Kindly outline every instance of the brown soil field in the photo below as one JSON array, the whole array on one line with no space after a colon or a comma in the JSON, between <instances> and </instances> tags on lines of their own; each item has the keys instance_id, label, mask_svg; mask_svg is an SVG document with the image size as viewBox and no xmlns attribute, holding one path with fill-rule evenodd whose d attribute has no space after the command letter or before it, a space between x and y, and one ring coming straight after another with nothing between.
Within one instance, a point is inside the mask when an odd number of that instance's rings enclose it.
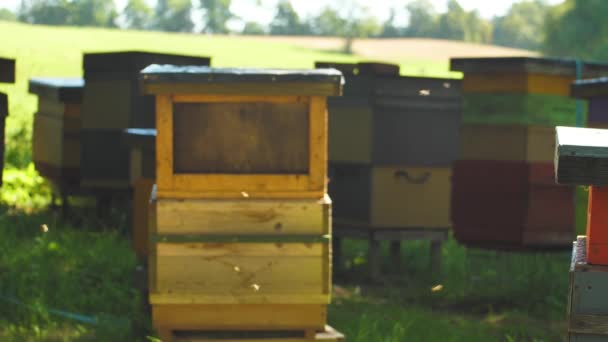
<instances>
[{"instance_id":1,"label":"brown soil field","mask_svg":"<svg viewBox=\"0 0 608 342\"><path fill-rule=\"evenodd\" d=\"M538 52L498 46L437 39L407 38L392 38L388 39L358 39L353 42L353 53L364 58L389 60L416 59L422 59L440 61L446 61L453 57L490 57L523 56L538 56ZM307 48L323 50L341 50L344 44L344 40L336 37L312 37L290 36L240 36L241 39L259 40L286 43Z\"/></svg>"}]
</instances>

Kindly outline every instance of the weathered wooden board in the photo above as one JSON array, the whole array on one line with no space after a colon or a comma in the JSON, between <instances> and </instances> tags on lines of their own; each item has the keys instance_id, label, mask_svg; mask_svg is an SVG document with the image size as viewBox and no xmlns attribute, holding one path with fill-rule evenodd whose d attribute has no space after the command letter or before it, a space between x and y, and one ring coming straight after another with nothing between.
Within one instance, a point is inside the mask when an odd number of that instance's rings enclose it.
<instances>
[{"instance_id":1,"label":"weathered wooden board","mask_svg":"<svg viewBox=\"0 0 608 342\"><path fill-rule=\"evenodd\" d=\"M305 128L310 126L309 119L309 106L307 102L282 104L262 103L180 103L174 105L173 113L174 147L174 164L173 168L175 173L257 174L307 174L309 166L309 131Z\"/></svg>"},{"instance_id":2,"label":"weathered wooden board","mask_svg":"<svg viewBox=\"0 0 608 342\"><path fill-rule=\"evenodd\" d=\"M517 73L509 72L468 72L464 74L462 89L464 93L493 93L497 92L543 94L556 95L566 97L570 96L570 84L575 80L574 76L549 75L545 74L529 73L521 72Z\"/></svg>"},{"instance_id":3,"label":"weathered wooden board","mask_svg":"<svg viewBox=\"0 0 608 342\"><path fill-rule=\"evenodd\" d=\"M342 92L343 78L341 73L334 69L300 70L246 69L214 68L199 66L152 65L142 70L140 77L144 93L149 94L202 94L245 95L265 95L276 96L285 95L308 96L340 96Z\"/></svg>"},{"instance_id":4,"label":"weathered wooden board","mask_svg":"<svg viewBox=\"0 0 608 342\"><path fill-rule=\"evenodd\" d=\"M555 173L557 182L561 184L578 185L592 185L603 186L608 185L608 130L588 128L562 127L556 127Z\"/></svg>"},{"instance_id":5,"label":"weathered wooden board","mask_svg":"<svg viewBox=\"0 0 608 342\"><path fill-rule=\"evenodd\" d=\"M449 214L450 210L450 181L451 173L449 168L407 167L371 167L366 165L332 164L330 174L329 193L334 202L333 216L342 220L366 223L376 228L438 228L450 226Z\"/></svg>"},{"instance_id":6,"label":"weathered wooden board","mask_svg":"<svg viewBox=\"0 0 608 342\"><path fill-rule=\"evenodd\" d=\"M151 293L150 298L151 304L233 304L237 303L302 304L328 304L330 283L329 285L330 244L324 243L157 243L152 251L149 266L155 268L150 283Z\"/></svg>"},{"instance_id":7,"label":"weathered wooden board","mask_svg":"<svg viewBox=\"0 0 608 342\"><path fill-rule=\"evenodd\" d=\"M192 331L199 330L247 330L252 329L256 330L307 329L323 329L327 320L327 310L326 305L316 304L250 304L196 305L192 304L176 305L152 305L152 319L155 326L168 327L175 331L186 330Z\"/></svg>"},{"instance_id":8,"label":"weathered wooden board","mask_svg":"<svg viewBox=\"0 0 608 342\"><path fill-rule=\"evenodd\" d=\"M0 58L0 83L14 83L15 81L15 60L11 59L4 58Z\"/></svg>"},{"instance_id":9,"label":"weathered wooden board","mask_svg":"<svg viewBox=\"0 0 608 342\"><path fill-rule=\"evenodd\" d=\"M606 306L605 294L608 287L608 268L605 266L596 266L588 264L586 252L587 249L585 236L580 236L574 244L572 260L570 268L569 301L568 313L569 323L568 331L569 333L569 341L583 342L604 341L608 338L608 306Z\"/></svg>"},{"instance_id":10,"label":"weathered wooden board","mask_svg":"<svg viewBox=\"0 0 608 342\"><path fill-rule=\"evenodd\" d=\"M269 235L282 236L286 234L291 235L323 235L331 233L331 200L327 196L320 200L308 199L260 200L252 199L230 200L188 200L160 199L156 201L157 210L157 233L162 234L188 234L245 235Z\"/></svg>"},{"instance_id":11,"label":"weathered wooden board","mask_svg":"<svg viewBox=\"0 0 608 342\"><path fill-rule=\"evenodd\" d=\"M608 213L605 206L608 205L608 187L600 186L590 186L589 191L587 214L587 250L586 254L588 263L596 265L608 265Z\"/></svg>"},{"instance_id":12,"label":"weathered wooden board","mask_svg":"<svg viewBox=\"0 0 608 342\"><path fill-rule=\"evenodd\" d=\"M484 57L479 58L452 58L450 61L450 70L455 71L460 71L465 73L489 73L493 72L516 73L528 73L554 75L561 75L565 76L576 77L576 68L577 60L573 59L558 58L520 57L494 57L490 58ZM581 63L583 77L587 78L600 76L608 72L608 64L583 61Z\"/></svg>"},{"instance_id":13,"label":"weathered wooden board","mask_svg":"<svg viewBox=\"0 0 608 342\"><path fill-rule=\"evenodd\" d=\"M552 95L540 94L524 94L508 93L476 94L465 94L463 97L463 122L467 123L525 125L553 126L560 125L569 125L574 126L576 119L576 100L570 98ZM586 117L586 104L583 105L585 117Z\"/></svg>"}]
</instances>

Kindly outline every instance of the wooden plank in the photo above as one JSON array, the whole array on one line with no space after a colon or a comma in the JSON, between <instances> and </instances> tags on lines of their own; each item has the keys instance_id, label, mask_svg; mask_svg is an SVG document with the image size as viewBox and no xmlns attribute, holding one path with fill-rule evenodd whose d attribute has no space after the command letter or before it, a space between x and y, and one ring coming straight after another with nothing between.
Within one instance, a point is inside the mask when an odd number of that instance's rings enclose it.
<instances>
[{"instance_id":1,"label":"wooden plank","mask_svg":"<svg viewBox=\"0 0 608 342\"><path fill-rule=\"evenodd\" d=\"M212 243L240 243L244 244L251 243L263 243L290 244L295 244L328 243L332 240L330 235L310 235L306 234L290 235L252 235L240 236L220 234L156 234L149 237L153 242L172 243L203 243L207 244Z\"/></svg>"},{"instance_id":2,"label":"wooden plank","mask_svg":"<svg viewBox=\"0 0 608 342\"><path fill-rule=\"evenodd\" d=\"M527 130L526 126L512 125L493 125L471 124L465 124L461 126L460 141L460 159L469 160L526 160L526 152Z\"/></svg>"},{"instance_id":3,"label":"wooden plank","mask_svg":"<svg viewBox=\"0 0 608 342\"><path fill-rule=\"evenodd\" d=\"M451 226L450 217L450 200L451 188L450 184L451 172L450 168L388 167L380 167L372 169L371 216L371 224L376 227L447 227Z\"/></svg>"},{"instance_id":4,"label":"wooden plank","mask_svg":"<svg viewBox=\"0 0 608 342\"><path fill-rule=\"evenodd\" d=\"M155 326L163 326L170 327L174 330L201 330L205 329L224 330L262 330L271 329L275 330L290 329L296 330L303 329L324 329L327 317L327 309L325 305L315 304L285 304L281 305L259 304L238 305L233 304L221 305L152 305L152 318Z\"/></svg>"},{"instance_id":5,"label":"wooden plank","mask_svg":"<svg viewBox=\"0 0 608 342\"><path fill-rule=\"evenodd\" d=\"M161 196L161 192L165 189L170 190L174 190L173 165L173 111L170 97L166 95L160 95L156 97L156 125L157 129L156 148L156 158L157 184L159 191L159 199Z\"/></svg>"},{"instance_id":6,"label":"wooden plank","mask_svg":"<svg viewBox=\"0 0 608 342\"><path fill-rule=\"evenodd\" d=\"M192 294L183 292L179 293L158 293L150 291L149 302L154 305L159 304L220 304L224 305L229 304L317 304L325 304L327 305L331 303L331 296L324 294L222 294L224 295L216 294L207 295L199 294Z\"/></svg>"},{"instance_id":7,"label":"wooden plank","mask_svg":"<svg viewBox=\"0 0 608 342\"><path fill-rule=\"evenodd\" d=\"M493 73L465 73L463 79L462 88L463 92L469 93L474 92L489 93L498 92L533 93L557 95L566 97L570 97L570 84L575 80L575 76L550 75L534 73L517 73L495 72Z\"/></svg>"},{"instance_id":8,"label":"wooden plank","mask_svg":"<svg viewBox=\"0 0 608 342\"><path fill-rule=\"evenodd\" d=\"M608 130L587 128L565 127L556 127L556 134L555 168L556 180L559 184L576 185L590 185L601 186L608 185Z\"/></svg>"},{"instance_id":9,"label":"wooden plank","mask_svg":"<svg viewBox=\"0 0 608 342\"><path fill-rule=\"evenodd\" d=\"M328 121L325 97L316 96L311 98L309 113L309 147L308 151L309 157L309 179L308 190L321 190L326 193L327 187L327 168L328 134Z\"/></svg>"},{"instance_id":10,"label":"wooden plank","mask_svg":"<svg viewBox=\"0 0 608 342\"><path fill-rule=\"evenodd\" d=\"M155 260L156 266L155 293L161 295L170 295L174 294L209 297L217 295L219 303L224 302L225 298L234 298L238 300L241 296L255 298L271 298L275 296L310 296L314 298L323 293L323 264L330 261L322 258L323 252L329 246L322 244L227 243L206 244L196 243L183 244L159 243L156 245ZM292 269L298 269L297 275Z\"/></svg>"},{"instance_id":11,"label":"wooden plank","mask_svg":"<svg viewBox=\"0 0 608 342\"><path fill-rule=\"evenodd\" d=\"M266 83L233 83L226 85L220 83L194 84L169 82L167 83L143 83L141 91L147 94L165 95L174 94L219 94L223 95L236 94L240 94L270 96L278 95L297 96L339 96L341 93L341 86L333 83L303 82L288 82L272 84Z\"/></svg>"},{"instance_id":12,"label":"wooden plank","mask_svg":"<svg viewBox=\"0 0 608 342\"><path fill-rule=\"evenodd\" d=\"M154 184L154 180L141 178L135 180L133 184L133 200L132 223L132 244L138 258L143 259L147 256L148 250L148 229L149 207L149 201L152 188Z\"/></svg>"},{"instance_id":13,"label":"wooden plank","mask_svg":"<svg viewBox=\"0 0 608 342\"><path fill-rule=\"evenodd\" d=\"M275 234L279 235L290 234L316 234L321 235L329 233L329 219L331 207L331 200L327 196L322 199L304 199L260 200L251 198L239 200L214 199L210 200L192 200L158 199L157 206L158 234L230 234L234 235L249 234Z\"/></svg>"},{"instance_id":14,"label":"wooden plank","mask_svg":"<svg viewBox=\"0 0 608 342\"><path fill-rule=\"evenodd\" d=\"M467 123L525 125L549 126L564 125L574 126L576 118L576 100L564 97L554 95L538 94L518 94L514 93L496 94L480 94L471 93L463 95L463 121ZM586 115L586 103L583 110Z\"/></svg>"},{"instance_id":15,"label":"wooden plank","mask_svg":"<svg viewBox=\"0 0 608 342\"><path fill-rule=\"evenodd\" d=\"M242 95L216 95L194 94L176 94L172 96L172 101L175 103L263 103L286 104L307 104L311 101L309 96L264 96Z\"/></svg>"},{"instance_id":16,"label":"wooden plank","mask_svg":"<svg viewBox=\"0 0 608 342\"><path fill-rule=\"evenodd\" d=\"M158 198L173 199L242 199L246 198L253 199L318 199L326 194L321 190L315 191L277 191L255 190L251 191L229 190L203 191L173 190L158 189Z\"/></svg>"}]
</instances>

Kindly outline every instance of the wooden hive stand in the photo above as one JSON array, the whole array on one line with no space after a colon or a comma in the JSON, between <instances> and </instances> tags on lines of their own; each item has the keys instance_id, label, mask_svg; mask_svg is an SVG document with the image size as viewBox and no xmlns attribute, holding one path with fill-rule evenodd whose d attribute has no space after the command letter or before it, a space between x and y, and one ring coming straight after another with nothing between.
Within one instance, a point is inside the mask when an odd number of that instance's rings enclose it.
<instances>
[{"instance_id":1,"label":"wooden hive stand","mask_svg":"<svg viewBox=\"0 0 608 342\"><path fill-rule=\"evenodd\" d=\"M142 94L138 80L139 72L148 65L155 64L194 65L210 65L210 58L132 51L85 53L83 57L83 64L85 84L82 106L81 153L81 187L98 190L98 201L101 207L108 207L114 198L121 196L130 200L132 193L132 183L130 177L130 149L122 138L123 130L130 128L154 128L155 101L153 96Z\"/></svg>"},{"instance_id":2,"label":"wooden hive stand","mask_svg":"<svg viewBox=\"0 0 608 342\"><path fill-rule=\"evenodd\" d=\"M390 241L391 265L399 269L401 257L400 249L402 240L430 240L431 272L436 275L440 272L441 244L447 239L450 222L449 218L451 163L456 158L459 139L460 113L460 81L451 79L408 77L399 77L399 66L381 63L363 63L353 64L317 62L316 67L334 66L342 71L346 79L344 96L329 98L329 193L334 203L334 264L338 271L342 265L340 243L343 238L365 239L369 241L369 263L371 280L380 279L380 245L382 241Z\"/></svg>"},{"instance_id":3,"label":"wooden hive stand","mask_svg":"<svg viewBox=\"0 0 608 342\"><path fill-rule=\"evenodd\" d=\"M586 109L583 103L570 97L570 84L578 77L594 77L608 70L608 65L553 58L503 57L499 58L456 58L451 60L451 70L463 72L463 109L459 160L454 163L451 214L455 238L464 245L489 249L535 251L533 250L568 249L575 234L575 187L556 184L552 171L555 146L554 127L558 125L575 125L585 118Z\"/></svg>"},{"instance_id":4,"label":"wooden hive stand","mask_svg":"<svg viewBox=\"0 0 608 342\"><path fill-rule=\"evenodd\" d=\"M5 126L6 118L9 113L9 103L7 94L0 92L0 186L2 186L4 165L5 145ZM0 83L15 83L15 60L0 57Z\"/></svg>"},{"instance_id":5,"label":"wooden hive stand","mask_svg":"<svg viewBox=\"0 0 608 342\"><path fill-rule=\"evenodd\" d=\"M150 201L148 263L150 301L154 325L165 341L219 340L228 336L230 341L340 341L343 337L326 326L327 312L331 291L331 199L326 195L327 127L326 96L341 94L342 76L337 70L285 70L223 69L192 66L152 65L141 71L142 92L156 96L156 184Z\"/></svg>"}]
</instances>

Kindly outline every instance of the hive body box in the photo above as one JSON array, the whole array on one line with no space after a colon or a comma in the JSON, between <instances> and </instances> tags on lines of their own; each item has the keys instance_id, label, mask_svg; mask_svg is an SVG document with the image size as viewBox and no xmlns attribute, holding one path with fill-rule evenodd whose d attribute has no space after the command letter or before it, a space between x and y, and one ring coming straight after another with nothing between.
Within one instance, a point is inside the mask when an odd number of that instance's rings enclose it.
<instances>
[{"instance_id":1,"label":"hive body box","mask_svg":"<svg viewBox=\"0 0 608 342\"><path fill-rule=\"evenodd\" d=\"M80 150L81 106L84 81L78 78L67 79L51 78L34 78L29 81L29 92L38 96L38 110L34 118L32 140L33 149L32 156L37 171L44 177L61 189L65 187L78 187L80 182Z\"/></svg>"},{"instance_id":2,"label":"hive body box","mask_svg":"<svg viewBox=\"0 0 608 342\"><path fill-rule=\"evenodd\" d=\"M572 260L570 268L569 281L568 322L568 335L569 341L576 342L594 342L605 341L608 337L608 330L605 328L608 323L608 309L606 297L606 288L608 288L608 268L605 266L598 266L589 264L586 252L587 237L581 235L574 244Z\"/></svg>"},{"instance_id":3,"label":"hive body box","mask_svg":"<svg viewBox=\"0 0 608 342\"><path fill-rule=\"evenodd\" d=\"M372 228L432 228L449 227L450 167L458 152L461 103L460 98L460 81L449 79L406 77L400 77L398 66L368 63L352 64L319 63L315 66L320 67L328 65L337 67L347 76L343 97L330 99L328 103L329 117L329 146L330 176L329 191L334 203L334 216L344 222L368 224Z\"/></svg>"},{"instance_id":4,"label":"hive body box","mask_svg":"<svg viewBox=\"0 0 608 342\"><path fill-rule=\"evenodd\" d=\"M582 109L583 119L586 112L585 105L578 107L576 100L568 97L570 84L576 77L576 62L572 60L520 57L500 58L459 58L451 60L451 70L463 72L463 125L461 131L461 143L460 160L454 166L452 205L452 216L455 237L462 243L481 247L522 249L548 247L569 248L575 229L574 213L575 209L573 187L556 185L551 171L555 148L554 127L558 125L576 125L576 109ZM582 63L582 77L592 77L608 71L608 65L589 63ZM514 185L503 190L502 184Z\"/></svg>"},{"instance_id":5,"label":"hive body box","mask_svg":"<svg viewBox=\"0 0 608 342\"><path fill-rule=\"evenodd\" d=\"M600 78L584 80L578 80L572 84L570 93L572 97L587 100L589 111L588 109L587 127L603 128L608 128L608 78L604 77Z\"/></svg>"},{"instance_id":6,"label":"hive body box","mask_svg":"<svg viewBox=\"0 0 608 342\"><path fill-rule=\"evenodd\" d=\"M124 131L123 137L124 142L130 150L130 182L133 189L132 220L132 245L138 257L143 261L147 257L148 235L149 200L156 175L156 157L155 159L156 129L131 128Z\"/></svg>"},{"instance_id":7,"label":"hive body box","mask_svg":"<svg viewBox=\"0 0 608 342\"><path fill-rule=\"evenodd\" d=\"M2 184L4 166L5 140L5 122L9 112L9 104L8 97L5 93L0 93L0 187ZM0 83L15 83L15 60L12 59L0 58Z\"/></svg>"},{"instance_id":8,"label":"hive body box","mask_svg":"<svg viewBox=\"0 0 608 342\"><path fill-rule=\"evenodd\" d=\"M168 339L179 339L179 330L229 330L233 333L251 330L298 331L314 334L326 331L326 305L330 302L331 282L331 201L326 194L327 130L326 96L341 94L342 76L338 71L221 69L154 65L143 70L141 78L143 92L156 95L156 179L157 185L150 203L149 246L150 299L155 327ZM339 336L333 336L329 341L337 341Z\"/></svg>"},{"instance_id":9,"label":"hive body box","mask_svg":"<svg viewBox=\"0 0 608 342\"><path fill-rule=\"evenodd\" d=\"M83 97L81 165L82 185L93 188L97 187L123 189L129 188L129 171L130 165L129 150L120 137L125 128L154 128L155 102L153 96L141 95L138 79L139 72L150 64L161 63L168 63L180 65L209 65L211 59L204 57L195 57L130 51L128 52L91 53L84 54L83 65L86 84Z\"/></svg>"}]
</instances>

